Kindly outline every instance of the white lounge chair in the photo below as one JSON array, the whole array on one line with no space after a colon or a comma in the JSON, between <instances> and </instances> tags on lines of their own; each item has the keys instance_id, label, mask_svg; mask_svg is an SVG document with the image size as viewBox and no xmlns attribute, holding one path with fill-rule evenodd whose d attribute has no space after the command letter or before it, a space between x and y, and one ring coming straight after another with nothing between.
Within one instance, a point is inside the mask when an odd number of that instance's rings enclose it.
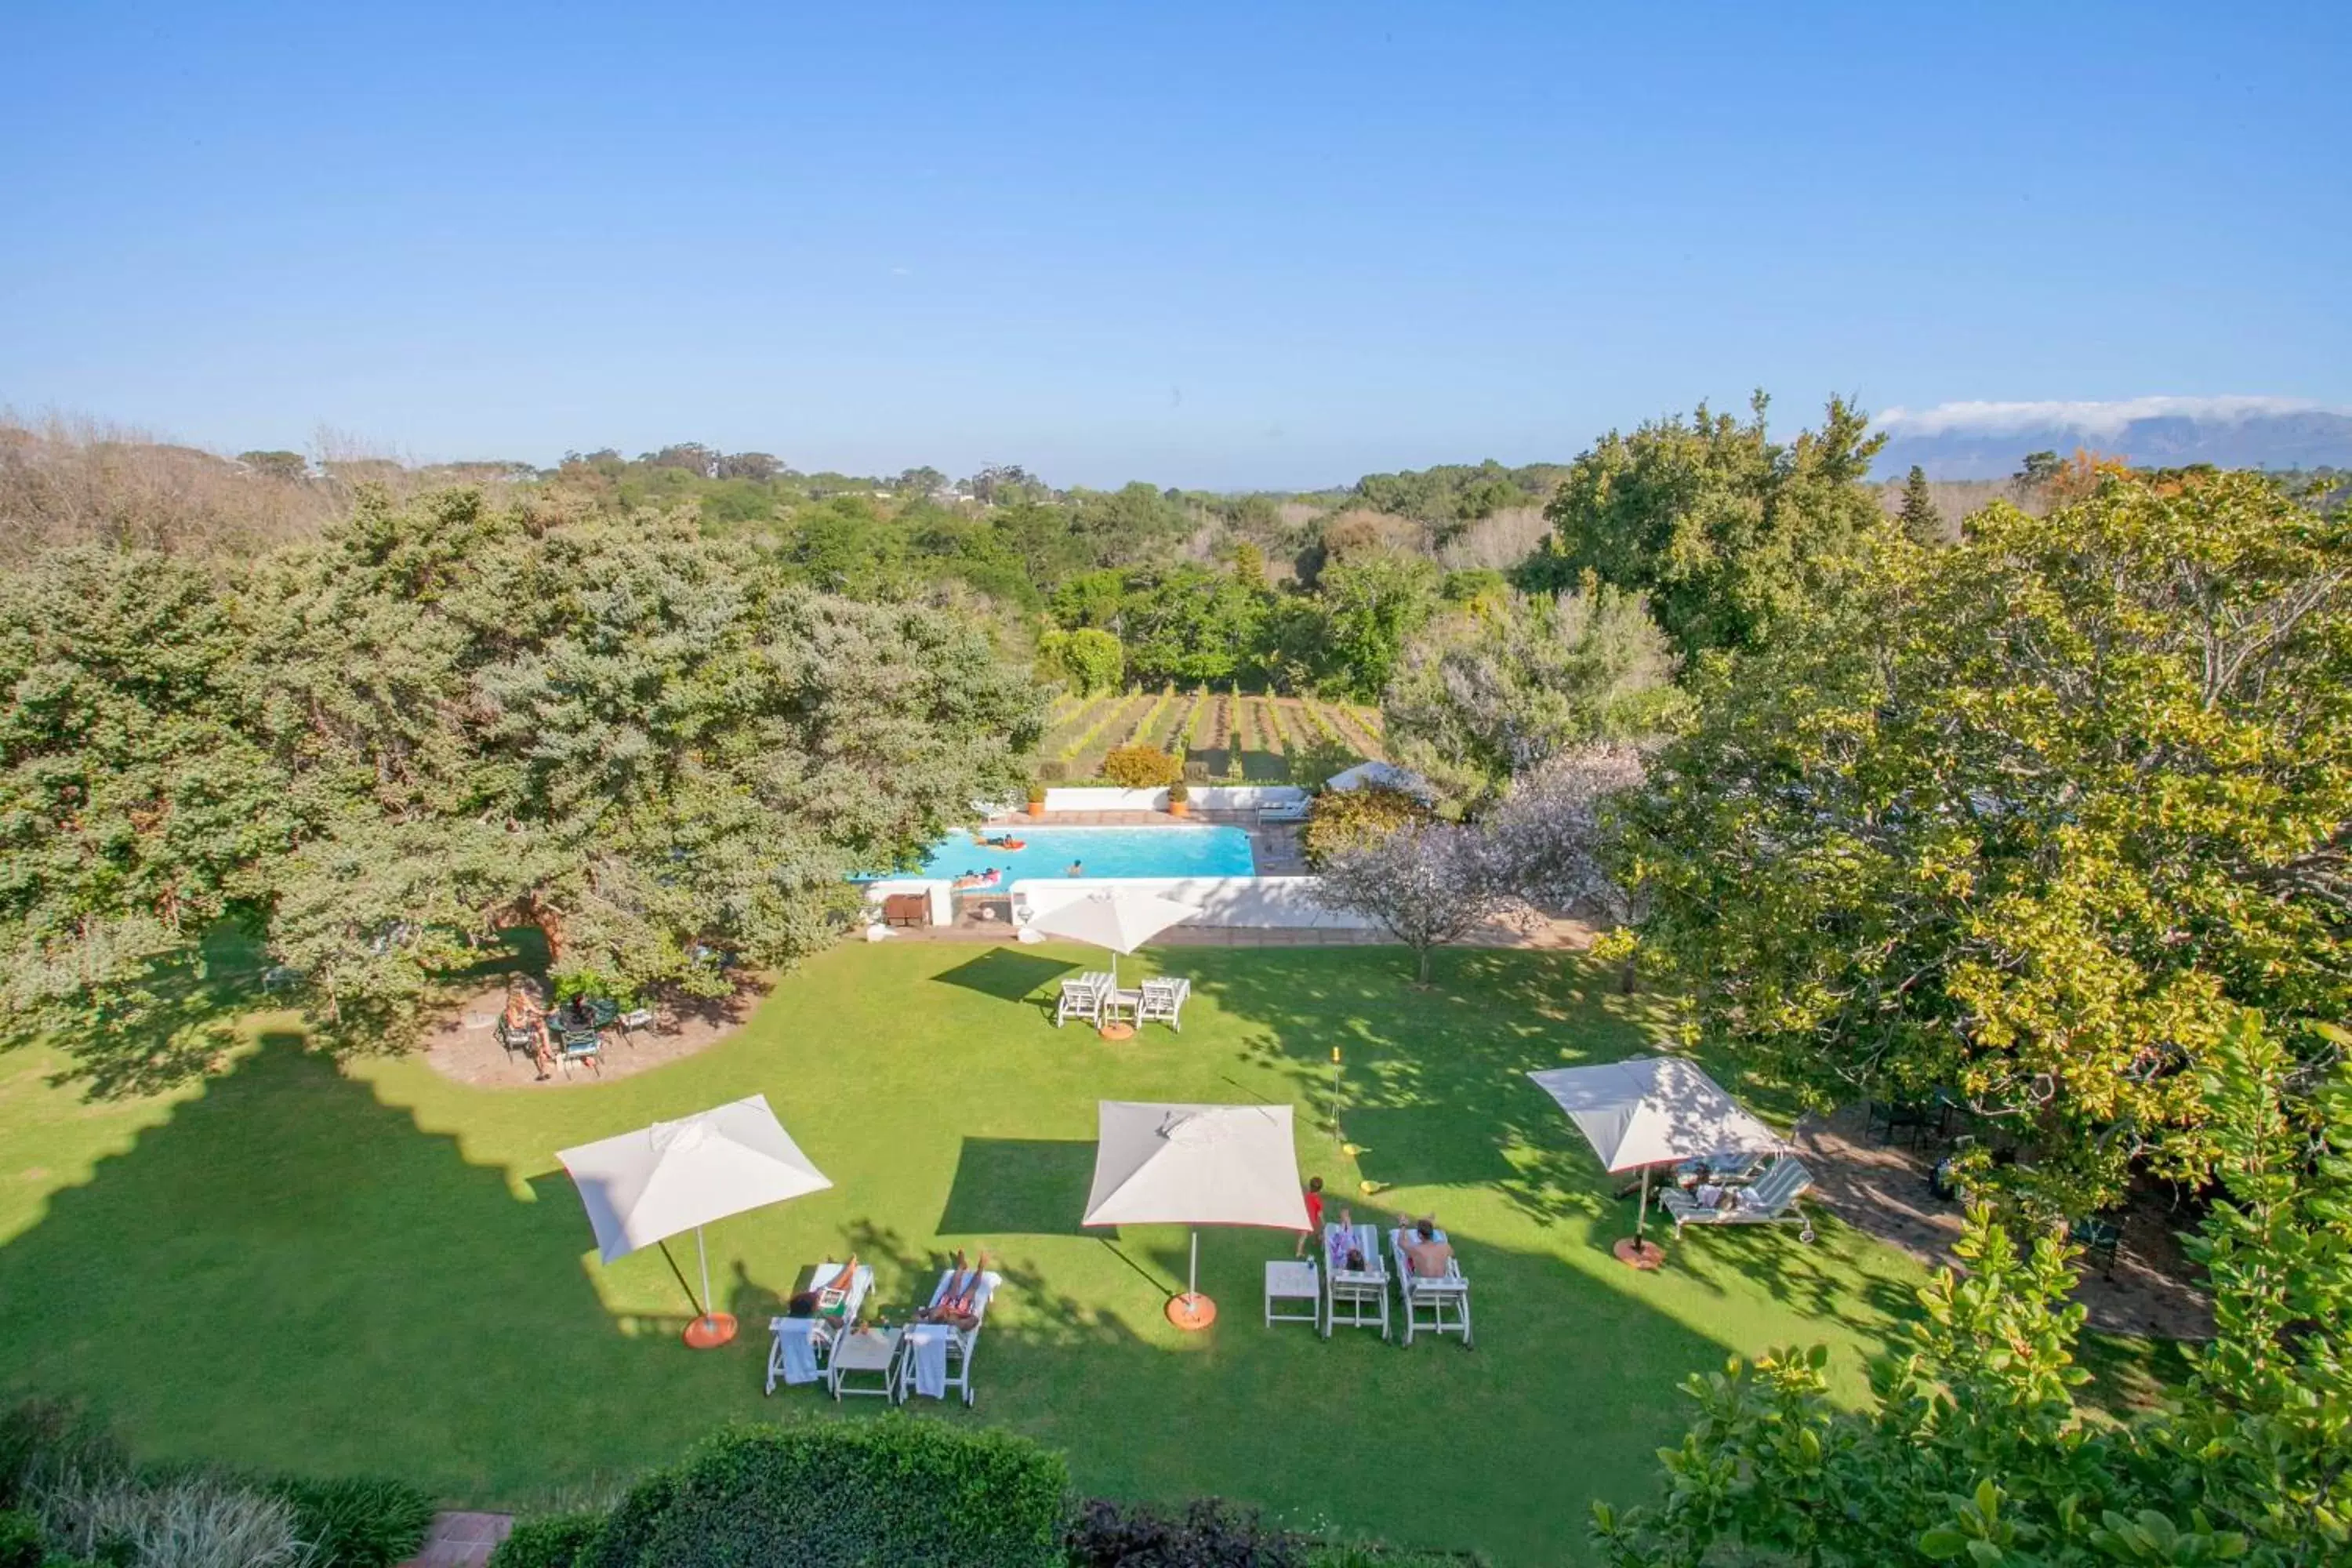
<instances>
[{"instance_id":1,"label":"white lounge chair","mask_svg":"<svg viewBox=\"0 0 2352 1568\"><path fill-rule=\"evenodd\" d=\"M1293 823L1305 821L1309 814L1311 802L1305 798L1262 804L1257 807L1257 820L1261 823Z\"/></svg>"},{"instance_id":2,"label":"white lounge chair","mask_svg":"<svg viewBox=\"0 0 2352 1568\"><path fill-rule=\"evenodd\" d=\"M778 1383L814 1382L823 1375L833 1348L843 1331L856 1323L875 1279L871 1266L858 1265L851 1280L841 1281L842 1263L827 1262L815 1268L808 1288L819 1296L819 1314L808 1317L781 1316L771 1318L772 1342L767 1366L765 1392L772 1395ZM804 1359L798 1352L805 1344L808 1352Z\"/></svg>"},{"instance_id":3,"label":"white lounge chair","mask_svg":"<svg viewBox=\"0 0 2352 1568\"><path fill-rule=\"evenodd\" d=\"M996 1271L982 1271L973 1304L974 1325L967 1330L950 1324L909 1324L906 1331L907 1341L897 1372L897 1398L901 1404L919 1391L919 1362L929 1343L944 1345L945 1376L941 1397L949 1391L958 1392L968 1407L976 1399L971 1379L973 1358L991 1300L1003 1279ZM958 1275L953 1268L942 1272L928 1304L937 1307Z\"/></svg>"},{"instance_id":4,"label":"white lounge chair","mask_svg":"<svg viewBox=\"0 0 2352 1568\"><path fill-rule=\"evenodd\" d=\"M1181 1010L1189 994L1189 980L1181 977L1161 977L1141 982L1135 1019L1139 1024L1154 1021L1167 1022L1172 1029L1181 1032Z\"/></svg>"},{"instance_id":5,"label":"white lounge chair","mask_svg":"<svg viewBox=\"0 0 2352 1568\"><path fill-rule=\"evenodd\" d=\"M1378 1328L1383 1340L1389 1338L1389 1276L1382 1258L1377 1227L1359 1223L1349 1234L1335 1223L1325 1226L1324 1313L1323 1334L1328 1340L1335 1326ZM1350 1270L1344 1265L1350 1247L1361 1253L1363 1269Z\"/></svg>"},{"instance_id":6,"label":"white lounge chair","mask_svg":"<svg viewBox=\"0 0 2352 1568\"><path fill-rule=\"evenodd\" d=\"M1057 1028L1072 1016L1099 1024L1109 989L1108 973L1089 973L1062 981L1056 1007L1055 1023Z\"/></svg>"},{"instance_id":7,"label":"white lounge chair","mask_svg":"<svg viewBox=\"0 0 2352 1568\"><path fill-rule=\"evenodd\" d=\"M1426 1279L1413 1274L1404 1249L1407 1231L1400 1226L1387 1232L1391 1257L1394 1261L1402 1304L1402 1342L1409 1347L1417 1330L1435 1334L1459 1333L1466 1349L1473 1343L1469 1284L1456 1259L1449 1258L1445 1276ZM1446 1241L1445 1234L1441 1228L1433 1233L1435 1240Z\"/></svg>"},{"instance_id":8,"label":"white lounge chair","mask_svg":"<svg viewBox=\"0 0 2352 1568\"><path fill-rule=\"evenodd\" d=\"M1727 1189L1734 1196L1730 1206L1720 1208L1701 1203L1689 1194L1674 1189L1662 1194L1660 1203L1674 1221L1677 1237L1685 1226L1755 1224L1800 1224L1800 1240L1811 1243L1815 1234L1810 1220L1801 1208L1799 1199L1815 1184L1810 1172L1795 1158L1783 1155L1748 1186Z\"/></svg>"}]
</instances>

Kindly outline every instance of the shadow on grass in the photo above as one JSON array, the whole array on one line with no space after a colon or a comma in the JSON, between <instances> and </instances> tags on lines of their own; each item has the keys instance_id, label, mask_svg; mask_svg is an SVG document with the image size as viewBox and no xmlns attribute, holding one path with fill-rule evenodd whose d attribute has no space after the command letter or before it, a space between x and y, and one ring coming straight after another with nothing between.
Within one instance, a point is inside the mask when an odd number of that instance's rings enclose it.
<instances>
[{"instance_id":1,"label":"shadow on grass","mask_svg":"<svg viewBox=\"0 0 2352 1568\"><path fill-rule=\"evenodd\" d=\"M939 974L936 980L1010 1002L1028 1001L1051 982L1076 970L1076 964L993 946L973 959Z\"/></svg>"},{"instance_id":2,"label":"shadow on grass","mask_svg":"<svg viewBox=\"0 0 2352 1568\"><path fill-rule=\"evenodd\" d=\"M1091 1184L1097 1148L1089 1142L967 1137L962 1142L954 1179L936 1231L942 1236L994 1235L1096 1235L1080 1225Z\"/></svg>"}]
</instances>

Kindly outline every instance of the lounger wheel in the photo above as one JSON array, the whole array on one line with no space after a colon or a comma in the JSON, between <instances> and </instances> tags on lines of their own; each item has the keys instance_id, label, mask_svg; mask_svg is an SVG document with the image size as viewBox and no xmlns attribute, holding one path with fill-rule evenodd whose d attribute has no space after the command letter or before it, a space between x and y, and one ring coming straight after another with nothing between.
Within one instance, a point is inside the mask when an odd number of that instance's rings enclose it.
<instances>
[{"instance_id":1,"label":"lounger wheel","mask_svg":"<svg viewBox=\"0 0 2352 1568\"><path fill-rule=\"evenodd\" d=\"M1808 1222L1800 1232L1800 1241L1810 1244L1816 1239L1816 1234L1812 1226Z\"/></svg>"}]
</instances>

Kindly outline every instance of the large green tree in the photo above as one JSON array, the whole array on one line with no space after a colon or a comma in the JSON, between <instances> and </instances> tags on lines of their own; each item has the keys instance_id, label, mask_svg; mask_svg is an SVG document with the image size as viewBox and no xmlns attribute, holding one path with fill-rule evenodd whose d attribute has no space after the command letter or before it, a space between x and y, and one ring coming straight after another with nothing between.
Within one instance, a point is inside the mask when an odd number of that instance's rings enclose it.
<instances>
[{"instance_id":1,"label":"large green tree","mask_svg":"<svg viewBox=\"0 0 2352 1568\"><path fill-rule=\"evenodd\" d=\"M1800 610L1823 571L1879 523L1882 510L1864 477L1885 437L1868 434L1866 416L1837 398L1828 404L1821 427L1783 445L1769 439L1765 399L1759 392L1746 423L1701 405L1688 421L1680 416L1643 425L1629 437L1612 431L1576 461L1546 510L1554 532L1525 571L1529 585L1557 590L1575 586L1589 572L1603 584L1646 596L1654 615L1685 659L1712 649L1750 647L1772 622Z\"/></svg>"},{"instance_id":2,"label":"large green tree","mask_svg":"<svg viewBox=\"0 0 2352 1568\"><path fill-rule=\"evenodd\" d=\"M559 969L708 993L725 987L720 961L784 964L839 931L848 872L898 863L968 811L971 799L1015 787L1040 721L1025 680L996 661L982 633L920 607L859 605L800 587L782 563L677 521L620 524L547 508L505 509L457 490L398 508L374 498L316 548L281 553L222 584L143 558L68 558L7 582L0 638L8 701L0 727L12 850L1 918L15 1021L100 1050L123 1048L82 1026L138 1012L152 973L191 953L205 922L235 906L251 910L321 1024L345 1038L400 1042L436 981L502 927L539 926Z\"/></svg>"},{"instance_id":3,"label":"large green tree","mask_svg":"<svg viewBox=\"0 0 2352 1568\"><path fill-rule=\"evenodd\" d=\"M1532 596L1507 593L1481 598L1426 626L1408 643L1383 697L1383 731L1393 757L1454 794L1474 799L1499 794L1511 780L1563 750L1591 740L1628 740L1660 732L1675 723L1688 701L1674 685L1675 658L1639 596L1600 585L1591 592Z\"/></svg>"},{"instance_id":4,"label":"large green tree","mask_svg":"<svg viewBox=\"0 0 2352 1568\"><path fill-rule=\"evenodd\" d=\"M2024 1153L2008 1178L2071 1208L2111 1192L2136 1154L2191 1169L2203 1155L2193 1071L2238 1005L2259 1005L2288 1028L2345 1011L2352 888L2345 871L2352 782L2352 530L2294 505L2258 475L2205 475L2168 483L2109 474L2091 499L2039 520L2000 502L1973 517L1965 543L1930 552L1888 531L1843 594L1703 681L1697 726L1660 756L1631 814L1635 870L1656 900L1642 940L1685 977L1704 1025L1738 1046L1759 1069L1805 1082L1822 1103L1864 1094L1958 1092Z\"/></svg>"},{"instance_id":5,"label":"large green tree","mask_svg":"<svg viewBox=\"0 0 2352 1568\"><path fill-rule=\"evenodd\" d=\"M1948 1563L2027 1568L2242 1563L2264 1568L2317 1568L2352 1556L2352 1098L2340 1077L2319 1097L2317 1126L2294 1112L2296 1064L2251 1014L2232 1020L2196 1079L2215 1133L2224 1189L2191 1244L2214 1290L2217 1333L2165 1405L2113 1420L2089 1418L2074 1397L2087 1377L2074 1359L2084 1309L2067 1299L2076 1281L2063 1244L2045 1231L2024 1254L1985 1206L1975 1209L1959 1247L1967 1276L1946 1270L1918 1294L1924 1315L1904 1326L1898 1352L1873 1368L1867 1406L1843 1410L1826 1394L1824 1350L1784 1351L1686 1384L1699 1414L1680 1445L1660 1452L1665 1484L1656 1503L1623 1512L1596 1505L1596 1535L1616 1568L1696 1568L1711 1563L1781 1563L1846 1568Z\"/></svg>"}]
</instances>

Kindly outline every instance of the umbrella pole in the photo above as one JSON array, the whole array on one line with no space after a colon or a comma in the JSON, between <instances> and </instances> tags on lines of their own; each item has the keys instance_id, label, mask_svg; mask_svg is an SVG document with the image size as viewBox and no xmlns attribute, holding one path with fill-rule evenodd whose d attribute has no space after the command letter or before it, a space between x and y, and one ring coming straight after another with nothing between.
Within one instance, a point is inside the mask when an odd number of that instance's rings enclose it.
<instances>
[{"instance_id":1,"label":"umbrella pole","mask_svg":"<svg viewBox=\"0 0 2352 1568\"><path fill-rule=\"evenodd\" d=\"M1640 1202L1635 1237L1619 1241L1612 1250L1620 1260L1637 1269L1654 1270L1663 1263L1664 1250L1646 1240L1646 1216L1652 1167L1645 1164L1643 1169Z\"/></svg>"},{"instance_id":2,"label":"umbrella pole","mask_svg":"<svg viewBox=\"0 0 2352 1568\"><path fill-rule=\"evenodd\" d=\"M1197 1291L1198 1231L1193 1227L1190 1238L1190 1268L1187 1291L1171 1299L1166 1307L1166 1315L1181 1331L1194 1331L1206 1328L1216 1317L1215 1302Z\"/></svg>"},{"instance_id":3,"label":"umbrella pole","mask_svg":"<svg viewBox=\"0 0 2352 1568\"><path fill-rule=\"evenodd\" d=\"M689 1347L698 1349L715 1348L732 1341L737 1331L737 1321L733 1315L711 1311L711 1299L706 1244L702 1226L696 1228L702 1289L701 1314L688 1326L683 1337Z\"/></svg>"},{"instance_id":4,"label":"umbrella pole","mask_svg":"<svg viewBox=\"0 0 2352 1568\"><path fill-rule=\"evenodd\" d=\"M1099 1037L1108 1039L1125 1039L1132 1037L1136 1032L1135 1026L1126 1023L1098 1019L1097 1031ZM1110 951L1110 974L1109 995L1115 997L1118 989L1117 965L1118 951L1113 947ZM1109 1000L1107 996L1105 1011L1108 1010Z\"/></svg>"}]
</instances>

